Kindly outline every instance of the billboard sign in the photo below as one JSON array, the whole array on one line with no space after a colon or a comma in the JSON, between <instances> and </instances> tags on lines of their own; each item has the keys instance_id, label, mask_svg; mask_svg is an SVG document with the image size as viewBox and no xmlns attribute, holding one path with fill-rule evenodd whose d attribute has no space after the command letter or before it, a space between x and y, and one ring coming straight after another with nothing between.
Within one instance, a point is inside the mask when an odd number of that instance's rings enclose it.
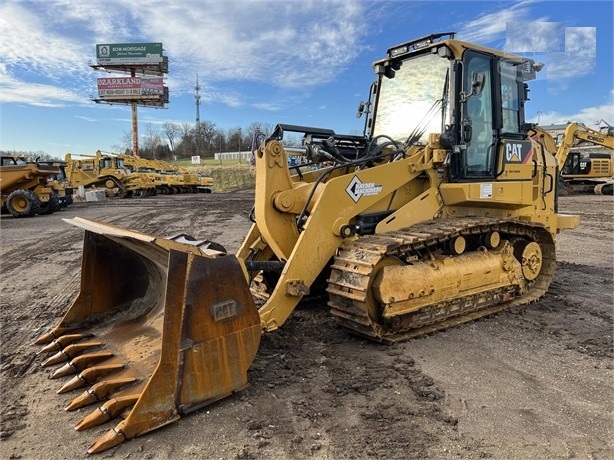
<instances>
[{"instance_id":1,"label":"billboard sign","mask_svg":"<svg viewBox=\"0 0 614 460\"><path fill-rule=\"evenodd\" d=\"M141 87L142 95L164 95L163 77L141 77Z\"/></svg>"},{"instance_id":2,"label":"billboard sign","mask_svg":"<svg viewBox=\"0 0 614 460\"><path fill-rule=\"evenodd\" d=\"M162 51L162 42L154 43L130 43L108 44L96 44L97 63L102 65L117 64L160 64L163 60Z\"/></svg>"},{"instance_id":3,"label":"billboard sign","mask_svg":"<svg viewBox=\"0 0 614 460\"><path fill-rule=\"evenodd\" d=\"M97 83L98 93L100 98L117 97L144 96L160 96L164 95L163 77L107 77L97 79Z\"/></svg>"}]
</instances>

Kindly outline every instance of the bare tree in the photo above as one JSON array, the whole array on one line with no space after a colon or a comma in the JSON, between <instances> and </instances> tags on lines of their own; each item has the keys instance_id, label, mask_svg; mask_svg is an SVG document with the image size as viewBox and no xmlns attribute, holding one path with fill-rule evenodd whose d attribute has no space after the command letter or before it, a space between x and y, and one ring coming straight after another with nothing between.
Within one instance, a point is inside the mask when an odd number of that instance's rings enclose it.
<instances>
[{"instance_id":1,"label":"bare tree","mask_svg":"<svg viewBox=\"0 0 614 460\"><path fill-rule=\"evenodd\" d=\"M112 144L111 149L117 153L121 153L130 154L132 153L132 131L124 131L120 139L118 144Z\"/></svg>"},{"instance_id":2,"label":"bare tree","mask_svg":"<svg viewBox=\"0 0 614 460\"><path fill-rule=\"evenodd\" d=\"M239 151L241 146L246 145L242 141L242 130L239 126L228 130L227 137L227 146L226 151Z\"/></svg>"},{"instance_id":3,"label":"bare tree","mask_svg":"<svg viewBox=\"0 0 614 460\"><path fill-rule=\"evenodd\" d=\"M208 121L200 122L198 126L195 126L194 133L194 137L198 139L198 145L200 145L202 149L202 153L206 156L213 156L213 153L216 148L217 133L218 133L217 129L214 123Z\"/></svg>"},{"instance_id":4,"label":"bare tree","mask_svg":"<svg viewBox=\"0 0 614 460\"><path fill-rule=\"evenodd\" d=\"M163 144L163 139L159 131L155 130L151 123L147 125L147 130L142 140L143 147L145 151L144 154L147 155L151 155L155 160L157 148Z\"/></svg>"},{"instance_id":5,"label":"bare tree","mask_svg":"<svg viewBox=\"0 0 614 460\"><path fill-rule=\"evenodd\" d=\"M194 147L194 140L192 135L192 131L193 127L190 123L185 122L180 125L180 139L179 143L176 148L176 154L180 157L184 158L191 155Z\"/></svg>"},{"instance_id":6,"label":"bare tree","mask_svg":"<svg viewBox=\"0 0 614 460\"><path fill-rule=\"evenodd\" d=\"M50 155L43 151L28 151L6 150L0 150L0 154L3 156L22 157L31 162L38 161L56 161L61 160L56 156Z\"/></svg>"},{"instance_id":7,"label":"bare tree","mask_svg":"<svg viewBox=\"0 0 614 460\"><path fill-rule=\"evenodd\" d=\"M276 125L269 123L253 122L248 125L247 131L251 137L257 129L263 134L267 137L271 135Z\"/></svg>"},{"instance_id":8,"label":"bare tree","mask_svg":"<svg viewBox=\"0 0 614 460\"><path fill-rule=\"evenodd\" d=\"M175 143L178 136L181 130L181 126L176 123L170 122L164 122L163 127L164 133L169 143L171 151L175 151Z\"/></svg>"}]
</instances>

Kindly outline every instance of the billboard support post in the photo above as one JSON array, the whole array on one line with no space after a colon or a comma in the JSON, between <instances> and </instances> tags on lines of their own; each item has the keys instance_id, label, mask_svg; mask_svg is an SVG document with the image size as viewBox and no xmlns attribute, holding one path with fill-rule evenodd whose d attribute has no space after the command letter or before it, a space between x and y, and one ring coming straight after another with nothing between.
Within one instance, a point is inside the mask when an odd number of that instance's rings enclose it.
<instances>
[{"instance_id":1,"label":"billboard support post","mask_svg":"<svg viewBox=\"0 0 614 460\"><path fill-rule=\"evenodd\" d=\"M131 101L132 113L132 145L133 155L138 158L139 156L138 132L138 127L137 106L136 101ZM131 71L131 76L135 78L135 71L133 68Z\"/></svg>"}]
</instances>

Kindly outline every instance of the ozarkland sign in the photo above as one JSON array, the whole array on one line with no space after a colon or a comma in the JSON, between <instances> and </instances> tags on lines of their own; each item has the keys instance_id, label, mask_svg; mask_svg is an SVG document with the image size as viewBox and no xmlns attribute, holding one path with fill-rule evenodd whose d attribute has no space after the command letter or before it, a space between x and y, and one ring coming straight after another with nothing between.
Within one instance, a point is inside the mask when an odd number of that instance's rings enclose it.
<instances>
[{"instance_id":1,"label":"ozarkland sign","mask_svg":"<svg viewBox=\"0 0 614 460\"><path fill-rule=\"evenodd\" d=\"M100 98L115 97L138 96L160 96L164 94L163 77L113 77L111 78L97 78L98 93Z\"/></svg>"},{"instance_id":2,"label":"ozarkland sign","mask_svg":"<svg viewBox=\"0 0 614 460\"><path fill-rule=\"evenodd\" d=\"M96 44L97 62L102 65L109 64L160 64L163 60L162 51L162 43L122 43L118 44Z\"/></svg>"}]
</instances>

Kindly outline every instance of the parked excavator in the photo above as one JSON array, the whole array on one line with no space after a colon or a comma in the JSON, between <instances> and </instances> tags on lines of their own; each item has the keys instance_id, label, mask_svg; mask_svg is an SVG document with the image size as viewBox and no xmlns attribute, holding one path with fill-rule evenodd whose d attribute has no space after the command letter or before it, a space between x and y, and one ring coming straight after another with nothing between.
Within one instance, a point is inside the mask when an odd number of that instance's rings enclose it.
<instances>
[{"instance_id":1,"label":"parked excavator","mask_svg":"<svg viewBox=\"0 0 614 460\"><path fill-rule=\"evenodd\" d=\"M600 195L614 195L614 160L611 155L614 151L614 136L610 130L597 130L589 128L582 123L570 122L567 126L558 146L557 157L561 166L561 175L566 186L579 193L594 193ZM601 147L607 152L592 152L595 146Z\"/></svg>"},{"instance_id":2,"label":"parked excavator","mask_svg":"<svg viewBox=\"0 0 614 460\"><path fill-rule=\"evenodd\" d=\"M546 293L555 271L555 236L562 230L579 226L579 217L558 213L557 191L559 168L555 150L550 150L536 127L525 122L524 107L528 97L528 82L542 66L532 60L455 39L453 32L431 35L394 46L373 65L376 76L367 101L359 104L358 116L365 116L364 135L339 135L330 129L281 124L255 151L256 185L251 228L236 254L227 254L219 245L182 235L164 238L77 217L67 221L85 230L80 293L61 321L37 340L45 352L55 352L43 365L59 365L52 378L75 375L58 389L61 394L88 387L68 404L67 411L102 403L74 427L79 431L119 417L123 419L89 447L88 453L100 452L172 422L186 414L243 389L262 334L281 328L303 297L326 292L331 312L348 331L377 341L394 342L427 334L538 300ZM286 133L303 133L301 149L285 149L282 142ZM309 161L306 167L288 168L288 154L301 154Z\"/></svg>"}]
</instances>

